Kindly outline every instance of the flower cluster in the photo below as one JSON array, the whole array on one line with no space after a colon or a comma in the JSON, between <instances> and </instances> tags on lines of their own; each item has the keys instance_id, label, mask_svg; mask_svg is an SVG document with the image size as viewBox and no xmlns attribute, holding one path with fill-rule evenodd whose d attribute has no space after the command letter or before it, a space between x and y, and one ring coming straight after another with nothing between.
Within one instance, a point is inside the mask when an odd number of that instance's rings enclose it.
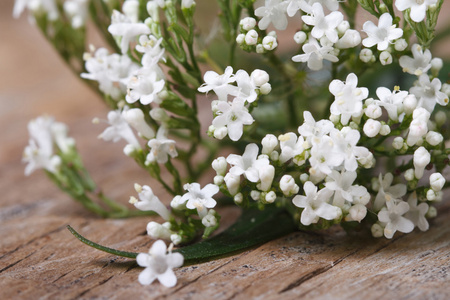
<instances>
[{"instance_id":1,"label":"flower cluster","mask_svg":"<svg viewBox=\"0 0 450 300\"><path fill-rule=\"evenodd\" d=\"M150 174L164 189L166 194L147 185L134 184L137 197L132 196L128 202L139 210L132 210L106 197L90 178L81 161L65 126L48 117L39 118L29 123L30 143L24 154L27 175L42 167L56 184L90 210L104 217L124 217L154 213L162 218L163 222L150 221L147 226L148 236L182 246L200 237L207 238L219 227L221 217L215 207L225 198L233 199L235 204L243 208L257 208L269 211L281 208L289 212L300 229L324 229L338 223L345 228L363 227L375 237L393 238L396 232L409 233L416 227L423 232L429 228L428 219L437 215L435 204L443 199L450 152L444 142L449 139L446 107L449 101L450 87L440 76L444 61L432 55L430 47L443 0L356 1L313 0L218 1L223 35L227 42L218 55L203 47L217 42L214 27L207 38L200 38L194 23L195 2L191 0L137 0L90 2L89 11L100 18L96 23L110 48L85 48L87 10L88 0L16 0L13 15L18 16L25 9L66 61L90 85L98 90L111 110L103 122L109 124L98 137L105 141L125 141L124 153ZM146 285L157 279L165 286L175 286L176 278L172 269L183 264L183 255L168 251L163 241L156 241L148 253L136 256L138 264L146 268L139 276L139 283ZM285 50L279 47L278 31L289 33L291 20L303 23L292 35L293 44ZM375 16L378 20L356 24L357 6ZM390 64L399 65L397 76L389 82L380 79ZM212 123L206 123L200 116L205 102L211 105ZM236 58L239 50L257 54L244 63ZM208 183L200 185L211 165L216 174ZM69 36L56 35L54 28L64 28ZM94 196L109 208L104 208L91 200ZM102 24L100 19L111 20L110 24ZM200 63L209 64L202 69Z\"/></svg>"}]
</instances>

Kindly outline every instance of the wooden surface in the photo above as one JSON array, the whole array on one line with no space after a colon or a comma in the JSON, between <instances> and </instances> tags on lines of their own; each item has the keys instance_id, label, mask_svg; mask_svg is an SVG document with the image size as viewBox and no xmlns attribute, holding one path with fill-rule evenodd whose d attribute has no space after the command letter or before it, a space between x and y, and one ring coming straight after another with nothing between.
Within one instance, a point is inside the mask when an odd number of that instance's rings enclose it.
<instances>
[{"instance_id":1,"label":"wooden surface","mask_svg":"<svg viewBox=\"0 0 450 300\"><path fill-rule=\"evenodd\" d=\"M132 260L117 257L87 247L72 237L65 227L68 223L90 239L115 248L145 253L153 242L145 233L145 226L152 218L139 218L124 220L106 220L93 216L60 192L39 172L27 178L23 176L24 165L20 163L22 150L27 142L26 122L31 118L46 112L68 124L88 167L95 178L108 194L126 203L129 196L134 194L132 183L153 184L122 152L123 145L106 144L95 139L104 127L90 124L93 117L105 118L106 111L100 101L69 72L35 29L28 25L25 18L14 22L10 16L12 3L0 2L0 150L1 197L0 206L0 299L251 299L374 299L384 298L450 299L450 201L441 205L438 217L431 222L430 230L424 233L416 231L408 235L398 235L392 240L351 237L337 228L319 233L298 232L237 255L207 263L180 268L176 272L178 283L174 289L168 289L156 283L149 286L141 286L137 280L140 269ZM231 209L224 212L224 219L234 220L238 211Z\"/></svg>"}]
</instances>

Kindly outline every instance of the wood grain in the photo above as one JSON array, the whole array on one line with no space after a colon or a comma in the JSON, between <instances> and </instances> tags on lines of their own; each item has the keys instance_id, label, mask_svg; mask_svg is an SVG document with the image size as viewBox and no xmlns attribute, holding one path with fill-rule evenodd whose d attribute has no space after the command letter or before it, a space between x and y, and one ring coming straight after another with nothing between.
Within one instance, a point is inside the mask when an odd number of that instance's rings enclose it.
<instances>
[{"instance_id":1,"label":"wood grain","mask_svg":"<svg viewBox=\"0 0 450 300\"><path fill-rule=\"evenodd\" d=\"M393 240L365 238L349 236L337 227L324 232L298 232L233 256L206 263L184 267L177 270L178 284L174 289L168 289L158 284L142 287L136 280L141 270L134 261L109 255L87 247L72 237L65 227L68 223L88 238L111 247L132 251L146 252L153 241L145 234L145 225L153 218L139 218L124 220L105 220L90 214L51 185L42 174L34 174L26 179L23 175L23 166L20 162L22 149L27 142L26 124L29 119L45 112L72 126L71 134L77 139L79 149L94 177L110 195L119 199L124 203L133 192L132 182L158 186L121 154L123 145L109 144L94 141L103 128L92 125L90 121L93 117L105 117L106 111L95 95L74 78L35 29L29 26L24 18L14 22L10 16L12 3L0 3L0 56L1 62L0 75L0 144L0 190L2 194L0 206L0 299L282 299L378 299L384 297L388 299L450 299L450 203L440 205L439 214L426 233L416 231L408 235L396 235ZM236 218L237 209L223 210L225 225Z\"/></svg>"}]
</instances>

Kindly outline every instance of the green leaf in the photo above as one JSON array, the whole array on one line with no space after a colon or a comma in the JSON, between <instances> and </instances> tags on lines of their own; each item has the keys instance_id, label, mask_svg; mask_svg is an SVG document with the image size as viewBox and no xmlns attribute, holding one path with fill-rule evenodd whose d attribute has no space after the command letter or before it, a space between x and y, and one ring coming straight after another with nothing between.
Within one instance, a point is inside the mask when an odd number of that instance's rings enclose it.
<instances>
[{"instance_id":1,"label":"green leaf","mask_svg":"<svg viewBox=\"0 0 450 300\"><path fill-rule=\"evenodd\" d=\"M218 235L209 239L172 251L181 253L184 257L185 264L191 264L199 262L208 261L217 258L230 255L257 245L262 244L290 233L297 229L292 218L284 209L279 208L268 207L262 211L255 209L246 210L236 222L225 231ZM136 258L138 253L117 250L97 244L85 238L77 233L72 227L67 226L70 232L81 241L89 246L108 253L129 258Z\"/></svg>"}]
</instances>

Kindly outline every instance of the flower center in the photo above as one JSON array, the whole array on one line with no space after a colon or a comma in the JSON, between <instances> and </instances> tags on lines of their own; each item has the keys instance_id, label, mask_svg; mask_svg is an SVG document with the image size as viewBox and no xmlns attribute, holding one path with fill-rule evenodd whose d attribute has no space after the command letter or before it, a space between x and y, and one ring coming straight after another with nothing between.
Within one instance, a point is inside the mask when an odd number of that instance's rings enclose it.
<instances>
[{"instance_id":1,"label":"flower center","mask_svg":"<svg viewBox=\"0 0 450 300\"><path fill-rule=\"evenodd\" d=\"M155 255L151 258L153 258L150 263L150 267L158 274L162 274L165 273L168 267L168 266L166 262L165 257L159 255Z\"/></svg>"}]
</instances>

